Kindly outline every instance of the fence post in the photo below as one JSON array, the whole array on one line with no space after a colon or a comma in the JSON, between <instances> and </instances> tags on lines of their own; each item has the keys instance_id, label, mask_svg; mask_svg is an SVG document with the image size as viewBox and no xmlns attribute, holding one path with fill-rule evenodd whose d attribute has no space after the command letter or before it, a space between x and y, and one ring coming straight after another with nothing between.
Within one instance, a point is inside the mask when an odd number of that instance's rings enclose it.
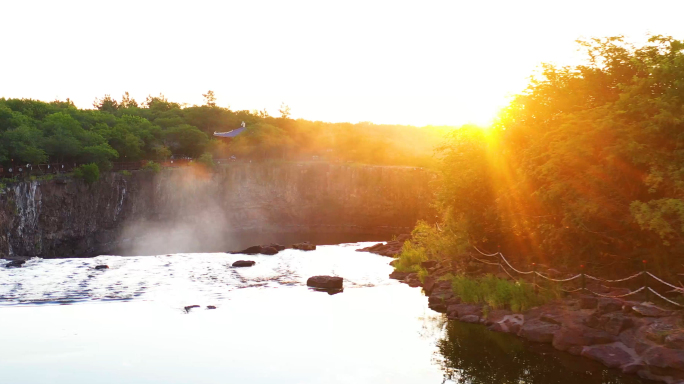
<instances>
[{"instance_id":1,"label":"fence post","mask_svg":"<svg viewBox=\"0 0 684 384\"><path fill-rule=\"evenodd\" d=\"M580 265L581 284L581 286L582 290L586 290L586 283L584 269L584 264Z\"/></svg>"},{"instance_id":2,"label":"fence post","mask_svg":"<svg viewBox=\"0 0 684 384\"><path fill-rule=\"evenodd\" d=\"M642 260L642 271L643 277L642 279L643 287L645 287L645 293L646 301L650 303L651 297L648 285L648 277L646 273L647 271L647 260L643 259L645 260Z\"/></svg>"}]
</instances>

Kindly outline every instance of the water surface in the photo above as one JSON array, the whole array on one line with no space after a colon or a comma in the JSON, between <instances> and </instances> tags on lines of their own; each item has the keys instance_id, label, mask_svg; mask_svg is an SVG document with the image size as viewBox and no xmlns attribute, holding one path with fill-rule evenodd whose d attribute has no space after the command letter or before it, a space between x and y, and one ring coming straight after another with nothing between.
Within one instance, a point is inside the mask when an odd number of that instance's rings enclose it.
<instances>
[{"instance_id":1,"label":"water surface","mask_svg":"<svg viewBox=\"0 0 684 384\"><path fill-rule=\"evenodd\" d=\"M542 346L526 343L514 336L489 332L482 326L446 321L443 316L429 309L421 291L389 279L389 258L354 251L368 243L322 246L314 252L287 250L275 256L230 255L225 253L183 254L133 257L101 256L90 259L31 260L21 269L0 269L0 369L3 383L323 383L542 383L625 384L640 383L639 379L623 376L585 359L555 352ZM345 277L345 291L335 295L310 290L304 285L307 278L320 273ZM238 269L229 266L239 258L258 261L255 267ZM93 268L102 263L111 268L100 271ZM188 311L183 308L190 305L202 306Z\"/></svg>"}]
</instances>

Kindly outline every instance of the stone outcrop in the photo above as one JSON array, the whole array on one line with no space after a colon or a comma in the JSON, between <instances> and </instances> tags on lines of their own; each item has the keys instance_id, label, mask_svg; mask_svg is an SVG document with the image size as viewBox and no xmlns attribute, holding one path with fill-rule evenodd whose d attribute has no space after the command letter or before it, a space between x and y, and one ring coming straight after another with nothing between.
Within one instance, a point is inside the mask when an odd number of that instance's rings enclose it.
<instances>
[{"instance_id":1,"label":"stone outcrop","mask_svg":"<svg viewBox=\"0 0 684 384\"><path fill-rule=\"evenodd\" d=\"M398 236L395 240L389 241L385 243L378 243L372 246L363 248L357 249L357 252L368 252L378 254L384 256L394 257L400 253L402 248L405 241L410 239L411 236L408 234L403 234Z\"/></svg>"}]
</instances>

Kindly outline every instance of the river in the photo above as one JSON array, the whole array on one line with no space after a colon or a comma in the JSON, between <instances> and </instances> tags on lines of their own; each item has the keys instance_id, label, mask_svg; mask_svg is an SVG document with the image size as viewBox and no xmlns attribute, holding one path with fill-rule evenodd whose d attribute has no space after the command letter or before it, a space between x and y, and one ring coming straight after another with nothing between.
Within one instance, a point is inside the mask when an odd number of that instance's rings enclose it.
<instances>
[{"instance_id":1,"label":"river","mask_svg":"<svg viewBox=\"0 0 684 384\"><path fill-rule=\"evenodd\" d=\"M392 270L388 258L355 250L373 243L352 243L321 246L315 251L285 250L274 256L252 256L221 253L197 253L148 256L101 256L85 259L32 259L22 268L0 268L0 382L9 384L176 383L484 383L633 384L643 381L612 371L584 358L561 353L544 346L527 343L514 336L490 332L482 326L447 321L444 316L429 309L420 288L411 288L387 277ZM320 274L344 276L344 292L332 295L306 288L306 278ZM257 261L252 268L232 268L231 263L240 259ZM94 266L106 264L110 269L96 270ZM201 307L186 310L191 304Z\"/></svg>"}]
</instances>

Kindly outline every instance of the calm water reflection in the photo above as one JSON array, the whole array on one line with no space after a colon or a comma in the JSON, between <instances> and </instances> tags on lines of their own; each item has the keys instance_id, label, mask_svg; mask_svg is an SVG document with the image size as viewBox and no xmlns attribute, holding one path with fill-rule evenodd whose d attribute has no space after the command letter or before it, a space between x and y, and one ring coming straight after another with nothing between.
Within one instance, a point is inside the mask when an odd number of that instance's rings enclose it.
<instances>
[{"instance_id":1,"label":"calm water reflection","mask_svg":"<svg viewBox=\"0 0 684 384\"><path fill-rule=\"evenodd\" d=\"M13 384L58 383L194 383L495 383L624 384L639 383L637 379L618 375L587 360L545 350L508 335L487 332L484 327L445 321L443 316L430 310L421 291L389 279L389 258L354 251L365 243L321 247L314 252L287 250L276 256L252 256L220 254L183 254L142 257L102 256L92 259L32 260L22 269L0 269L0 382ZM307 289L305 279L314 274L335 274L345 277L345 292L332 296ZM237 269L229 267L237 259L257 260L256 267ZM109 264L110 270L94 271L97 264ZM195 304L202 306L187 313L182 308ZM215 305L218 309L208 310L206 305Z\"/></svg>"},{"instance_id":2,"label":"calm water reflection","mask_svg":"<svg viewBox=\"0 0 684 384\"><path fill-rule=\"evenodd\" d=\"M438 353L436 360L444 372L444 382L481 384L490 383L529 383L568 384L573 383L594 384L614 384L643 383L638 377L621 375L618 371L609 370L597 363L584 358L559 352L547 345L526 342L519 338L506 334L490 332L483 326L450 321L446 325L444 335L437 341Z\"/></svg>"}]
</instances>

